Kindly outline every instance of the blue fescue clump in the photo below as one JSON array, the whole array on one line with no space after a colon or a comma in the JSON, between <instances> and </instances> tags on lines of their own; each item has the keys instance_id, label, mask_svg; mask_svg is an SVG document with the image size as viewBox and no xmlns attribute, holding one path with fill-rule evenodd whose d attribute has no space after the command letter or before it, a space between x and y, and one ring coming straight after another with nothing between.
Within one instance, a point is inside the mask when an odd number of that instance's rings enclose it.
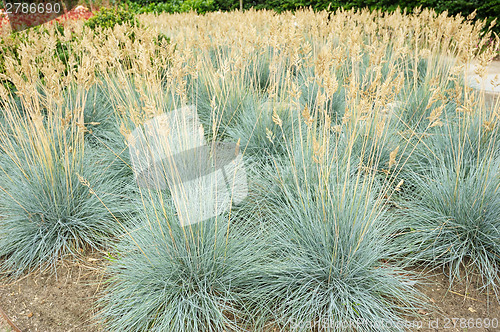
<instances>
[{"instance_id":1,"label":"blue fescue clump","mask_svg":"<svg viewBox=\"0 0 500 332\"><path fill-rule=\"evenodd\" d=\"M265 256L265 251L259 243L259 237L255 231L243 224L232 224L232 219L227 215L220 216L189 226L181 227L174 208L168 196L164 196L161 192L147 192L143 196L131 230L115 248L118 255L109 266L110 284L101 302L100 316L110 331L207 331L240 330L254 318L249 315L250 303L256 303L252 291L256 286L256 281Z\"/></svg>"},{"instance_id":2,"label":"blue fescue clump","mask_svg":"<svg viewBox=\"0 0 500 332\"><path fill-rule=\"evenodd\" d=\"M441 163L432 166L425 172L412 174L411 178L416 190L397 203L401 208L398 212L399 218L405 222L406 229L400 241L407 244L407 258L414 262L425 263L435 267L442 266L447 272L452 282L463 277L463 271L468 278L473 272L481 275L482 289L489 288L499 295L500 276L498 272L500 268L500 205L500 159L488 157L481 160L472 167L461 162L457 164Z\"/></svg>"},{"instance_id":3,"label":"blue fescue clump","mask_svg":"<svg viewBox=\"0 0 500 332\"><path fill-rule=\"evenodd\" d=\"M276 163L276 167L263 174L260 185L262 201L273 234L269 240L275 248L275 256L264 273L258 291L262 299L260 315L266 315L280 327L297 331L309 331L315 328L327 331L376 331L405 330L397 326L401 317L422 305L412 284L417 281L398 264L390 260L399 249L393 244L391 236L398 228L377 197L377 185L372 178L349 174L345 167L329 160L321 166L298 157L291 165L288 161ZM356 326L336 326L334 322L362 322L369 323Z\"/></svg>"},{"instance_id":4,"label":"blue fescue clump","mask_svg":"<svg viewBox=\"0 0 500 332\"><path fill-rule=\"evenodd\" d=\"M15 159L7 155L2 156L1 164L2 172L0 176L1 189L0 248L0 256L5 258L2 264L2 271L18 275L24 272L55 263L60 258L67 255L80 255L83 251L100 248L121 232L121 227L110 212L118 216L127 210L126 200L118 194L123 191L124 184L112 174L100 172L95 160L84 158L82 152L77 152L73 159L68 163L64 156L52 155L53 160L43 165L22 155ZM89 188L80 182L78 176L87 181L95 194L89 192Z\"/></svg>"},{"instance_id":5,"label":"blue fescue clump","mask_svg":"<svg viewBox=\"0 0 500 332\"><path fill-rule=\"evenodd\" d=\"M430 128L428 134L416 148L403 172L405 179L411 186L411 190L407 190L396 201L399 208L395 215L401 220L404 227L398 240L407 245L401 253L409 262L428 265L433 268L442 267L452 282L457 279L467 278L476 273L480 274L481 282L480 288L492 290L499 296L500 238L500 179L499 132L494 123L488 120L488 112L478 114L444 117L442 125Z\"/></svg>"},{"instance_id":6,"label":"blue fescue clump","mask_svg":"<svg viewBox=\"0 0 500 332\"><path fill-rule=\"evenodd\" d=\"M129 211L128 199L125 194L128 184L120 176L103 165L100 154L85 144L83 127L78 121L79 116L77 111L52 105L44 114L32 111L26 114L15 107L5 110L5 120L0 130L0 255L3 259L0 270L4 275L15 277L38 268L54 267L57 260L67 256L76 257L89 250L101 249L108 244L123 231L119 220Z\"/></svg>"}]
</instances>

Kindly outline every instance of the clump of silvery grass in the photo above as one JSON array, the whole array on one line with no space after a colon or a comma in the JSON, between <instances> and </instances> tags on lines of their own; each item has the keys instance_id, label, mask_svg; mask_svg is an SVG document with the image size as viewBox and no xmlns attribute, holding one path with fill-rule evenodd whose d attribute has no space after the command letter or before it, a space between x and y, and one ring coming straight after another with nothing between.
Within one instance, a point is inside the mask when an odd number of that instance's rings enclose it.
<instances>
[{"instance_id":1,"label":"clump of silvery grass","mask_svg":"<svg viewBox=\"0 0 500 332\"><path fill-rule=\"evenodd\" d=\"M498 176L500 169L498 150L499 145L498 132L494 121L488 121L478 113L472 117L465 116L460 119L453 118L445 120L442 126L433 128L415 151L408 164L408 169L404 172L406 180L412 184L413 190L405 193L396 203L399 207L397 215L405 224L399 242L408 244L405 258L414 263L423 263L432 267L442 267L449 276L451 284L464 276L468 279L474 272L480 275L480 288L494 291L498 298L499 290L500 219L497 217L500 213L500 180Z\"/></svg>"},{"instance_id":2,"label":"clump of silvery grass","mask_svg":"<svg viewBox=\"0 0 500 332\"><path fill-rule=\"evenodd\" d=\"M120 134L119 123L110 97L105 87L99 84L96 84L91 87L87 93L87 99L85 102L83 113L86 132L85 139L91 144L95 146L102 146L105 144L113 144L123 142L123 139ZM71 100L69 100L69 107L71 104Z\"/></svg>"},{"instance_id":3,"label":"clump of silvery grass","mask_svg":"<svg viewBox=\"0 0 500 332\"><path fill-rule=\"evenodd\" d=\"M193 80L190 95L190 99L197 109L199 118L205 129L205 132L208 139L220 139L227 136L227 129L239 123L241 115L253 108L258 107L258 96L248 82L246 82L236 75L231 73L229 65L221 70L223 74L222 78L215 68L206 68L201 72L196 80Z\"/></svg>"},{"instance_id":4,"label":"clump of silvery grass","mask_svg":"<svg viewBox=\"0 0 500 332\"><path fill-rule=\"evenodd\" d=\"M1 271L8 275L17 276L26 271L53 266L58 259L65 256L78 256L87 250L100 249L121 232L121 225L116 218L127 211L127 200L122 196L124 185L114 172L106 172L100 163L100 158L89 150L85 150L82 107L76 106L71 110L49 100L44 107L45 115L34 104L24 106L29 112L25 114L12 105L5 105L5 122L0 129L0 148L1 152L0 167L0 214L0 254L3 258ZM84 93L80 92L78 101L85 100Z\"/></svg>"},{"instance_id":5,"label":"clump of silvery grass","mask_svg":"<svg viewBox=\"0 0 500 332\"><path fill-rule=\"evenodd\" d=\"M473 116L456 117L455 112L450 115L446 112L442 116L442 120L437 120L441 123L437 126L428 127L425 132L414 136L411 156L407 157L402 174L405 178L407 174L417 173L423 176L432 170L443 165L449 168L462 172L466 175L481 164L484 159L499 157L500 136L499 131L496 127L493 113L477 114ZM416 177L411 176L406 179L410 182Z\"/></svg>"},{"instance_id":6,"label":"clump of silvery grass","mask_svg":"<svg viewBox=\"0 0 500 332\"><path fill-rule=\"evenodd\" d=\"M498 177L500 166L498 158L485 158L473 167L468 167L462 164L440 163L432 166L425 172L412 174L411 178L416 188L414 192L406 196L398 204L401 208L398 212L399 219L403 220L406 232L401 236L400 241L407 244L407 257L410 261L423 263L432 267L442 267L449 276L451 283L463 277L463 271L467 279L473 272L480 275L480 288L493 290L498 298L499 292L500 276L498 272L500 268L500 181Z\"/></svg>"},{"instance_id":7,"label":"clump of silvery grass","mask_svg":"<svg viewBox=\"0 0 500 332\"><path fill-rule=\"evenodd\" d=\"M221 109L169 106L167 92L154 84L155 90L145 91L135 83L127 86L114 81L111 92L116 101L116 108L124 125L123 133L129 144L140 196L126 233L114 250L116 257L109 266L110 280L101 304L100 319L107 329L117 331L204 331L241 330L252 318L248 307L253 303L251 292L264 256L259 235L231 210L233 192L227 192L228 181L238 174L232 174L225 168L226 174L211 167L219 164L210 150L221 142L208 141L207 137L217 137L217 128L225 129L220 122L226 111L224 104L208 103ZM215 190L211 183L214 173L218 181L224 175L224 188ZM148 106L138 107L144 101L150 101L155 107ZM122 82L134 82L123 73ZM217 95L224 100L226 96L219 91ZM236 144L229 152L233 153L237 150ZM152 112L144 114L143 109Z\"/></svg>"},{"instance_id":8,"label":"clump of silvery grass","mask_svg":"<svg viewBox=\"0 0 500 332\"><path fill-rule=\"evenodd\" d=\"M121 120L118 116L112 98L109 94L109 83L105 81L98 84L93 84L86 93L87 97L83 109L84 131L84 140L88 150L89 149L99 158L102 169L120 176L122 180L132 182L133 175L128 147L124 138L120 130ZM66 98L71 109L71 101L74 97L74 93Z\"/></svg>"},{"instance_id":9,"label":"clump of silvery grass","mask_svg":"<svg viewBox=\"0 0 500 332\"><path fill-rule=\"evenodd\" d=\"M269 160L273 157L279 157L287 154L287 147L292 139L298 134L298 126L304 124L300 124L296 114L300 112L299 107L290 103L282 102L264 101L246 109L239 117L239 121L232 126L227 128L228 136L234 141L240 141L240 145L246 156L250 156L264 161Z\"/></svg>"},{"instance_id":10,"label":"clump of silvery grass","mask_svg":"<svg viewBox=\"0 0 500 332\"><path fill-rule=\"evenodd\" d=\"M256 231L242 223L233 226L230 214L220 215L182 228L170 197L161 191L148 190L143 192L142 201L138 207L138 213L129 232L115 248L117 256L111 263L108 270L110 276L109 285L101 302L100 316L107 329L114 331L239 331L254 317L249 316L249 306L255 302L252 293L256 286L257 277L261 272L260 268L266 256L264 247L260 245L261 238Z\"/></svg>"},{"instance_id":11,"label":"clump of silvery grass","mask_svg":"<svg viewBox=\"0 0 500 332\"><path fill-rule=\"evenodd\" d=\"M393 243L391 235L398 229L379 196L379 186L372 175L365 176L349 169L343 160L345 150L327 153L323 160L315 160L313 151L304 147L289 160L278 161L263 174L258 185L262 199L260 203L265 209L272 231L270 241L275 249L275 256L261 281L258 291L262 299L260 314L266 316L282 328L298 331L309 331L313 329L332 331L404 331L400 324L404 315L413 314L421 305L418 294L412 286L416 281L413 275L396 262L391 260L401 248Z\"/></svg>"},{"instance_id":12,"label":"clump of silvery grass","mask_svg":"<svg viewBox=\"0 0 500 332\"><path fill-rule=\"evenodd\" d=\"M271 46L268 46L260 52L255 54L247 63L245 73L245 80L251 83L251 84L256 90L265 91L269 86L271 82L271 73L270 64L273 58L282 56L278 50Z\"/></svg>"}]
</instances>

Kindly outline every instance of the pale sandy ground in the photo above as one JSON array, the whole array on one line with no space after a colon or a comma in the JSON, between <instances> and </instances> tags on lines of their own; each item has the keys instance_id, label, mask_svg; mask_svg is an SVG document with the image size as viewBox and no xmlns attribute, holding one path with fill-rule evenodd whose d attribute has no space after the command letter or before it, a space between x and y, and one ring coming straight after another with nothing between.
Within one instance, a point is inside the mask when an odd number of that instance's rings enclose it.
<instances>
[{"instance_id":1,"label":"pale sandy ground","mask_svg":"<svg viewBox=\"0 0 500 332\"><path fill-rule=\"evenodd\" d=\"M482 80L475 71L477 66L474 64L470 67L469 74L470 86L477 89L483 89L489 93L500 93L500 61L493 61L486 69L486 76Z\"/></svg>"},{"instance_id":2,"label":"pale sandy ground","mask_svg":"<svg viewBox=\"0 0 500 332\"><path fill-rule=\"evenodd\" d=\"M475 90L484 91L484 95L486 103L494 104L500 101L500 60L493 61L487 66L483 77L479 77L478 66L478 62L472 62L468 64L463 68L466 82L467 85ZM449 57L443 57L443 61L448 62L452 64L456 64L457 59Z\"/></svg>"},{"instance_id":3,"label":"pale sandy ground","mask_svg":"<svg viewBox=\"0 0 500 332\"><path fill-rule=\"evenodd\" d=\"M475 89L480 90L484 90L485 94L486 100L494 103L499 102L500 98L500 61L497 60L492 62L486 69L486 74L483 78L479 77L478 73L476 72L477 64L472 64L466 72L467 79L469 86Z\"/></svg>"}]
</instances>

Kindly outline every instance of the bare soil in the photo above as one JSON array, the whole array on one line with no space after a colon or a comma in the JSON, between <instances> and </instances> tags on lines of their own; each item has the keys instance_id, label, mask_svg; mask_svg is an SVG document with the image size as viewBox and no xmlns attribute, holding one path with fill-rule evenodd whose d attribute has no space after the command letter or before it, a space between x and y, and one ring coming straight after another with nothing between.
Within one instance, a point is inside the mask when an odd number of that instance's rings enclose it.
<instances>
[{"instance_id":1,"label":"bare soil","mask_svg":"<svg viewBox=\"0 0 500 332\"><path fill-rule=\"evenodd\" d=\"M493 292L489 294L485 291L478 291L479 286L480 276L471 276L468 283L464 280L460 281L455 281L450 288L449 278L444 274L442 270L436 270L431 273L425 272L427 276L424 279L425 284L418 286L419 290L430 299L429 305L434 306L436 310L422 311L420 312L423 316L420 322L422 327L417 326L416 331L428 332L443 331L449 332L460 331L486 331L491 332L496 331L500 331L500 303Z\"/></svg>"},{"instance_id":2,"label":"bare soil","mask_svg":"<svg viewBox=\"0 0 500 332\"><path fill-rule=\"evenodd\" d=\"M95 332L100 331L93 318L95 314L95 301L103 282L103 261L90 256L85 262L61 262L57 268L57 276L50 271L42 273L34 273L23 277L11 284L0 284L0 306L16 326L24 332L32 331L43 332L66 332L75 331ZM8 325L4 320L0 320L0 332L4 332Z\"/></svg>"},{"instance_id":3,"label":"bare soil","mask_svg":"<svg viewBox=\"0 0 500 332\"><path fill-rule=\"evenodd\" d=\"M102 271L106 263L104 260L93 257L84 262L75 263L65 262L59 265L57 277L49 272L28 275L11 284L0 285L0 306L14 323L24 332L34 331L47 332L95 332L102 331L93 319L97 299L101 290L104 276ZM427 271L423 271L425 283L417 287L430 299L429 305L435 306L437 310L420 310L422 317L419 321L408 321L415 324L409 331L423 331L428 332L444 331L448 332L459 331L500 331L500 304L494 295L476 291L475 286L479 280L478 276L473 276L468 287L466 282L456 282L449 289L449 279L440 271L435 271L431 274ZM11 331L5 321L0 320L0 332ZM489 318L490 328L478 327L487 323ZM498 327L492 327L495 318L498 323ZM463 324L469 324L465 329Z\"/></svg>"}]
</instances>

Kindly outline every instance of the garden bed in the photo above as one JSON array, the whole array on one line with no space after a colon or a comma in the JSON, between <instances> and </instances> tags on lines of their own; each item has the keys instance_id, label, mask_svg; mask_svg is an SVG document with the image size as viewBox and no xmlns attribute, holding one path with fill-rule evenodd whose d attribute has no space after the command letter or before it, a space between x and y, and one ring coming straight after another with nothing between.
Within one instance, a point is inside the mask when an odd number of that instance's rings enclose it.
<instances>
[{"instance_id":1,"label":"garden bed","mask_svg":"<svg viewBox=\"0 0 500 332\"><path fill-rule=\"evenodd\" d=\"M497 54L500 41L483 34L484 22L436 15L427 9L409 14L360 11L277 13L253 10L246 12L138 16L106 10L85 23L49 25L16 34L2 47L0 117L0 305L21 329L36 331L162 331L185 332L321 330L323 323L343 325L322 330L368 332L406 331L404 325L379 326L404 319L434 331L479 327L485 331L494 329L499 317L500 216L500 106L469 87L465 67L476 62L479 75ZM426 284L417 282L434 269ZM459 281L464 272L473 277Z\"/></svg>"}]
</instances>

